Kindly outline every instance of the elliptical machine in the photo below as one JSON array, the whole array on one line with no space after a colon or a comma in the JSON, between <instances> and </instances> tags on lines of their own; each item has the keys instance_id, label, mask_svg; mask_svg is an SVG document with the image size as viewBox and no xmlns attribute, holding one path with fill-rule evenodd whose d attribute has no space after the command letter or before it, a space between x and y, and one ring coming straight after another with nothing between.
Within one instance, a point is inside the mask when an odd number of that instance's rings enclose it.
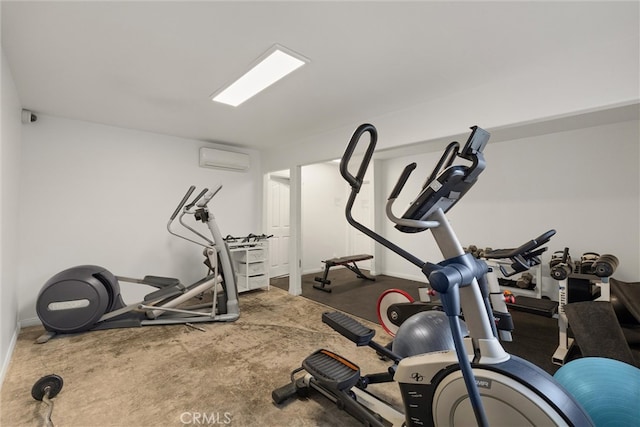
<instances>
[{"instance_id":1,"label":"elliptical machine","mask_svg":"<svg viewBox=\"0 0 640 427\"><path fill-rule=\"evenodd\" d=\"M92 265L85 265L69 268L51 277L44 285L37 298L36 312L47 332L36 340L42 344L57 334L67 334L94 330L168 324L210 322L233 322L239 317L238 295L235 274L229 250L221 234L213 215L209 210L208 203L222 189L221 184L213 191L204 188L191 202L187 203L196 187L190 187L171 216L167 224L169 233L204 248L205 263L209 271L204 278L188 286L182 284L179 279L147 275L142 279L115 276L103 267ZM143 301L127 305L123 300L120 291L119 281L148 285L158 289L144 297ZM195 220L206 224L212 237L205 236L183 221L186 215L193 216ZM174 231L172 227L177 217L179 224L196 236L187 237ZM204 302L192 305L185 305L194 298L201 298Z\"/></svg>"},{"instance_id":2,"label":"elliptical machine","mask_svg":"<svg viewBox=\"0 0 640 427\"><path fill-rule=\"evenodd\" d=\"M398 219L391 211L392 205L417 164L413 163L405 168L387 201L387 214L398 230L409 233L430 230L446 260L436 264L423 261L356 221L350 214L376 146L377 132L373 125L365 124L358 127L351 139L340 164L340 173L351 186L351 194L346 207L346 215L348 223L421 269L434 289L440 294L443 308L447 316L455 350L442 350L403 358L373 341L374 331L341 312L323 313L323 322L359 346L370 346L394 362L387 374L361 376L358 366L333 352L323 349L313 352L291 376L291 383L274 391L271 396L277 404L296 394L303 394L310 389L316 390L369 426L402 425L409 427L443 425L515 426L566 425L583 426L592 425L591 419L577 401L552 377L536 366L505 351L499 342L488 295L486 278L487 266L485 262L464 251L444 214L471 188L486 165L482 152L489 138L487 132L475 126L464 148L452 150L453 155L468 161L472 165L451 165L428 182L403 216ZM366 390L368 383L392 381L399 383L404 409L404 415ZM348 164L360 138L369 132L370 142L356 176L349 173ZM463 338L459 317L462 311L470 334ZM304 377L296 378L296 373L306 371Z\"/></svg>"}]
</instances>

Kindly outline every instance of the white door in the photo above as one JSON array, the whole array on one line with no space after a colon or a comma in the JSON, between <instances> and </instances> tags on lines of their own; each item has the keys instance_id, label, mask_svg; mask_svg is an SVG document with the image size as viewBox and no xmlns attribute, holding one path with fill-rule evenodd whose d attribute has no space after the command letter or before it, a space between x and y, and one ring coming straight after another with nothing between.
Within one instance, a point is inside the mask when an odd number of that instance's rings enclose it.
<instances>
[{"instance_id":1,"label":"white door","mask_svg":"<svg viewBox=\"0 0 640 427\"><path fill-rule=\"evenodd\" d=\"M269 179L268 198L268 210L269 214L267 235L268 234L273 236L269 239L270 245L270 277L277 277L289 274L289 250L290 228L290 214L289 210L290 196L290 189L289 178L271 175Z\"/></svg>"}]
</instances>

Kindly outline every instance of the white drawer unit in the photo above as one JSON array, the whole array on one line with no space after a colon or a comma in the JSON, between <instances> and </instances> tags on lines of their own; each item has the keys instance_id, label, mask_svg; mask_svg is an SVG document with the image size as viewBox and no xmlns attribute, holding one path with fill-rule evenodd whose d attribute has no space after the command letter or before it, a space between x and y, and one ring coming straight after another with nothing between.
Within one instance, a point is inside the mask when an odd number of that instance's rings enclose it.
<instances>
[{"instance_id":1,"label":"white drawer unit","mask_svg":"<svg viewBox=\"0 0 640 427\"><path fill-rule=\"evenodd\" d=\"M232 250L234 251L234 257L238 262L247 263L253 263L263 261L267 259L267 250L258 247L252 248L247 247L246 250L242 250L246 247L240 246ZM247 243L233 243L233 245L247 245ZM257 244L262 242L256 242Z\"/></svg>"},{"instance_id":2,"label":"white drawer unit","mask_svg":"<svg viewBox=\"0 0 640 427\"><path fill-rule=\"evenodd\" d=\"M237 274L242 275L249 276L264 275L266 272L265 263L262 261L258 262L251 262L247 263L243 262L239 262L238 265Z\"/></svg>"},{"instance_id":3,"label":"white drawer unit","mask_svg":"<svg viewBox=\"0 0 640 427\"><path fill-rule=\"evenodd\" d=\"M269 285L268 277L266 274L255 276L248 276L239 274L237 275L238 281L238 288L239 292L245 291L253 289L264 288L268 289Z\"/></svg>"},{"instance_id":4,"label":"white drawer unit","mask_svg":"<svg viewBox=\"0 0 640 427\"><path fill-rule=\"evenodd\" d=\"M241 241L229 242L228 245L231 252L234 267L237 277L237 284L238 292L243 292L255 289L264 288L269 289L268 264L268 240L261 240L245 242Z\"/></svg>"}]
</instances>

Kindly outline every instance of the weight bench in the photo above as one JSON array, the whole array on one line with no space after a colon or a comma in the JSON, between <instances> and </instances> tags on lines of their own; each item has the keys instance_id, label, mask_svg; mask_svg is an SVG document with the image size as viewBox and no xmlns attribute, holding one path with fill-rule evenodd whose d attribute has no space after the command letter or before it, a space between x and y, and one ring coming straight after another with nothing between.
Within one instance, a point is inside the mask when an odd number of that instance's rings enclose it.
<instances>
[{"instance_id":1,"label":"weight bench","mask_svg":"<svg viewBox=\"0 0 640 427\"><path fill-rule=\"evenodd\" d=\"M327 292L331 292L331 288L325 287L331 284L331 281L327 279L330 268L334 266L343 266L354 272L358 278L375 281L375 279L367 276L359 269L356 263L358 261L362 261L372 259L373 255L363 254L355 255L335 258L324 261L325 267L323 277L315 277L314 280L320 283L320 285L316 284L313 285L314 288Z\"/></svg>"},{"instance_id":2,"label":"weight bench","mask_svg":"<svg viewBox=\"0 0 640 427\"><path fill-rule=\"evenodd\" d=\"M601 357L613 359L624 362L633 366L639 366L626 340L611 303L606 301L583 301L566 304L564 309L576 342L580 349L583 357Z\"/></svg>"}]
</instances>

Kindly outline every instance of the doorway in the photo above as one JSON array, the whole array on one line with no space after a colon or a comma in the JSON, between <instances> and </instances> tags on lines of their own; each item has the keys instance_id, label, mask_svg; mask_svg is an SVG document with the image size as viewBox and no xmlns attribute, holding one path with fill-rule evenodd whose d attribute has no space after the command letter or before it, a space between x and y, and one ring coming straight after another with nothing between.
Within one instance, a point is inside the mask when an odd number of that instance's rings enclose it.
<instances>
[{"instance_id":1,"label":"doorway","mask_svg":"<svg viewBox=\"0 0 640 427\"><path fill-rule=\"evenodd\" d=\"M302 187L301 192L301 208L302 262L302 274L314 274L324 270L323 260L357 254L373 254L373 241L368 237L348 224L345 217L345 208L350 192L350 188L340 174L337 162L325 162L307 165L301 168ZM372 210L373 200L372 185L370 179L365 179L357 200L353 207L352 213L354 217L365 226L371 227L373 223L373 215ZM372 264L368 261L359 263L359 267L370 270Z\"/></svg>"},{"instance_id":2,"label":"doorway","mask_svg":"<svg viewBox=\"0 0 640 427\"><path fill-rule=\"evenodd\" d=\"M290 271L289 258L290 232L291 227L290 222L290 179L288 170L284 170L269 174L267 194L267 210L268 214L267 223L267 234L272 236L269 240L270 244L269 251L270 265L269 270L269 277L277 277L289 275Z\"/></svg>"}]
</instances>

